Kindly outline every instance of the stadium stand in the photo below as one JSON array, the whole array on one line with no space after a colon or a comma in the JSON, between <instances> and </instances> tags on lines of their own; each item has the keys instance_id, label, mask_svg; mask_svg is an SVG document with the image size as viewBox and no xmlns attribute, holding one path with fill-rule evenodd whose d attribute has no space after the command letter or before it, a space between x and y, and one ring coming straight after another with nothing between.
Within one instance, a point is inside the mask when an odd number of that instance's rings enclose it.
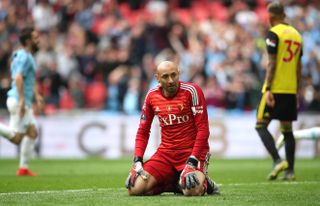
<instances>
[{"instance_id":1,"label":"stadium stand","mask_svg":"<svg viewBox=\"0 0 320 206\"><path fill-rule=\"evenodd\" d=\"M267 16L265 7L268 0L239 0L235 1L223 0L175 0L171 1L151 0L136 1L132 0L111 0L107 1L91 0L1 0L0 8L0 99L3 100L9 87L9 73L10 53L18 47L17 32L26 25L35 25L41 32L41 41L40 50L36 56L38 68L38 83L47 104L47 114L60 110L88 109L109 110L131 113L140 110L142 98L149 88L155 84L152 74L156 64L163 59L175 60L180 62L182 80L197 82L203 89L207 98L209 107L231 110L248 111L254 110L259 99L260 91L266 66L264 37L268 28ZM293 24L302 33L304 42L303 69L303 79L300 94L300 111L320 111L320 25L318 1L306 0L287 1L287 14L289 23ZM6 108L4 101L0 101L0 108ZM127 99L135 99L132 103Z\"/></svg>"}]
</instances>

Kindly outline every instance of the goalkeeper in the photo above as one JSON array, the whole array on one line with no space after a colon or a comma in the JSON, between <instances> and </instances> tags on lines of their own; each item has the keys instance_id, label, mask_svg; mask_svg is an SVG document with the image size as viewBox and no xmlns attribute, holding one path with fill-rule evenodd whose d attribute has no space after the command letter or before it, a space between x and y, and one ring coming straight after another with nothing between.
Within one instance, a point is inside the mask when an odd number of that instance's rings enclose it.
<instances>
[{"instance_id":1,"label":"goalkeeper","mask_svg":"<svg viewBox=\"0 0 320 206\"><path fill-rule=\"evenodd\" d=\"M179 81L179 69L177 65L170 61L164 61L158 65L155 76L159 83L158 87L152 89L147 93L141 114L140 122L135 141L134 161L133 166L126 181L126 186L129 195L155 195L166 192L182 193L187 196L200 196L206 194L218 194L218 186L208 177L207 168L209 161L209 142L208 144L209 133L208 116L204 96L200 87L192 83ZM152 157L147 161L143 163L143 158L148 142L152 122L155 115L158 116L161 129L161 143L159 147Z\"/></svg>"}]
</instances>

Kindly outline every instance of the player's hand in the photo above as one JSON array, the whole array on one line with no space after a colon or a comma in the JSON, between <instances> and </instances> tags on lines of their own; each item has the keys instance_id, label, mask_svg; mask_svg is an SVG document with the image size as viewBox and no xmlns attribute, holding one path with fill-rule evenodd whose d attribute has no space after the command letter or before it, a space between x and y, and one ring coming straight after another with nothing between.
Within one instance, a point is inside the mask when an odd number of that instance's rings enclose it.
<instances>
[{"instance_id":1,"label":"player's hand","mask_svg":"<svg viewBox=\"0 0 320 206\"><path fill-rule=\"evenodd\" d=\"M275 100L273 95L270 91L266 91L265 97L266 99L266 104L271 107L274 107L275 103Z\"/></svg>"},{"instance_id":2,"label":"player's hand","mask_svg":"<svg viewBox=\"0 0 320 206\"><path fill-rule=\"evenodd\" d=\"M190 189L195 187L200 184L199 181L199 180L195 172L199 162L195 157L189 157L186 163L186 165L180 176L180 184L183 189Z\"/></svg>"},{"instance_id":3,"label":"player's hand","mask_svg":"<svg viewBox=\"0 0 320 206\"><path fill-rule=\"evenodd\" d=\"M143 180L147 180L148 176L148 175L144 170L142 166L142 160L137 160L139 161L135 161L131 170L131 171L128 176L125 183L126 188L129 189L134 186L135 182L135 181L139 175L141 176Z\"/></svg>"},{"instance_id":4,"label":"player's hand","mask_svg":"<svg viewBox=\"0 0 320 206\"><path fill-rule=\"evenodd\" d=\"M40 95L36 95L35 99L36 101L36 109L38 113L41 113L43 111L44 107L44 100L42 96Z\"/></svg>"}]
</instances>

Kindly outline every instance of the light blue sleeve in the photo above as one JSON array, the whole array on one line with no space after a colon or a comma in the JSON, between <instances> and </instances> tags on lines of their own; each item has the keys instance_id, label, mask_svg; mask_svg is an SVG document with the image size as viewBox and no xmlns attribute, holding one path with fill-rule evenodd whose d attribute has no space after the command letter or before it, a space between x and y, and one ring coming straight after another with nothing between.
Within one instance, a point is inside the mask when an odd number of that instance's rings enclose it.
<instances>
[{"instance_id":1,"label":"light blue sleeve","mask_svg":"<svg viewBox=\"0 0 320 206\"><path fill-rule=\"evenodd\" d=\"M17 52L16 54L15 52L13 59L13 64L16 75L18 73L24 75L22 76L26 76L27 72L28 65L27 67L28 61L28 57L26 53L24 52Z\"/></svg>"}]
</instances>

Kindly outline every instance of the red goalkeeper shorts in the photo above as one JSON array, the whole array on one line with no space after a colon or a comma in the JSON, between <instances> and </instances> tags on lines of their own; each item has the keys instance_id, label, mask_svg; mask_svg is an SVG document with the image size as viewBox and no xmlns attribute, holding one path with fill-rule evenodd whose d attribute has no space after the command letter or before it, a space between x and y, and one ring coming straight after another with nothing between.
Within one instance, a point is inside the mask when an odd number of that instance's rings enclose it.
<instances>
[{"instance_id":1,"label":"red goalkeeper shorts","mask_svg":"<svg viewBox=\"0 0 320 206\"><path fill-rule=\"evenodd\" d=\"M163 185L171 184L175 184L178 182L180 173L184 169L187 159L190 157L192 150L188 149L189 150L157 150L155 154L147 161L143 165L144 170L146 171L156 179L158 184ZM200 160L200 167L196 169L203 172L203 168L204 164L204 160Z\"/></svg>"}]
</instances>

